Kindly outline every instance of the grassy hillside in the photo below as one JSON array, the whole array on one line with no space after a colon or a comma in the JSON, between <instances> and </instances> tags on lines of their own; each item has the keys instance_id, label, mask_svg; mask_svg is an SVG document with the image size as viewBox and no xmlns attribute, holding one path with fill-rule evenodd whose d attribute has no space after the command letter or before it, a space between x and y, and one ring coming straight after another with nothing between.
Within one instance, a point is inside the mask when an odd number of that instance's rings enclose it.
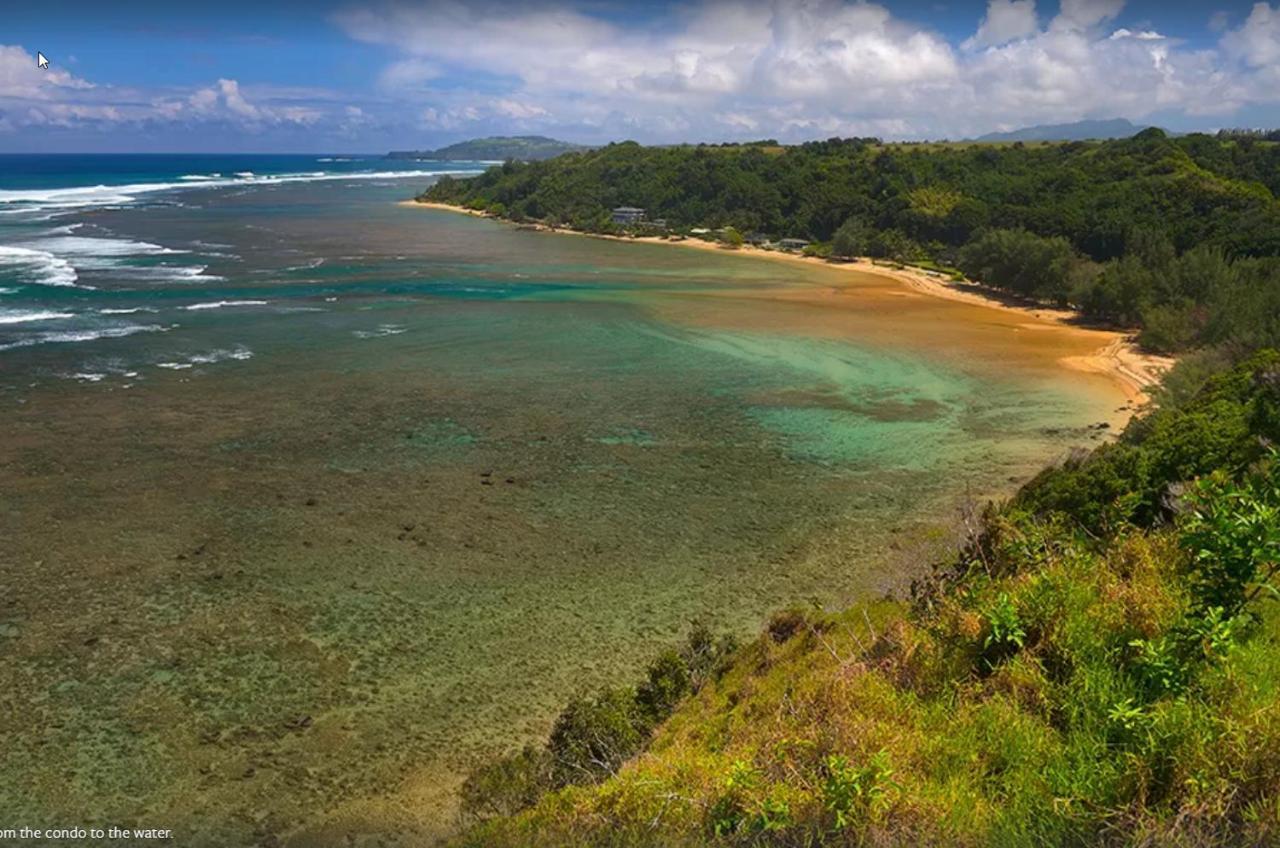
<instances>
[{"instance_id":1,"label":"grassy hillside","mask_svg":"<svg viewBox=\"0 0 1280 848\"><path fill-rule=\"evenodd\" d=\"M696 631L688 646L658 659L638 686L584 696L568 706L546 747L529 749L472 775L462 797L473 827L457 844L480 846L591 845L1263 845L1280 843L1280 622L1275 575L1280 555L1280 355L1264 352L1214 376L1176 375L1156 411L1132 423L1118 443L1045 472L1007 504L976 519L964 550L915 586L910 600L889 600L836 613L797 609L778 614L757 641L733 651Z\"/></svg>"}]
</instances>

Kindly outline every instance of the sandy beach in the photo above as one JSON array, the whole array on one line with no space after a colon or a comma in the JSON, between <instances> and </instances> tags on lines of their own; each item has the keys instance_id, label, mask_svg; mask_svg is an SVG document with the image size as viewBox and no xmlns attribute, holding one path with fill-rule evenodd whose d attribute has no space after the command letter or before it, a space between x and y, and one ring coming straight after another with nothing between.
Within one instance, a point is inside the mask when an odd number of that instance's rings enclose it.
<instances>
[{"instance_id":1,"label":"sandy beach","mask_svg":"<svg viewBox=\"0 0 1280 848\"><path fill-rule=\"evenodd\" d=\"M1019 302L1004 293L973 283L956 284L941 274L913 267L878 263L868 259L834 261L745 245L735 248L695 238L671 239L658 236L623 236L589 233L539 224L518 225L482 212L444 203L408 200L399 205L446 211L490 219L543 232L625 242L667 245L771 260L877 276L894 280L910 290L924 295L1017 314L1029 318L1028 329L1054 325L1095 335L1101 343L1092 354L1065 357L1058 361L1065 367L1080 371L1107 375L1119 385L1132 407L1136 409L1149 400L1148 391L1174 362L1173 358L1144 353L1135 343L1133 334L1112 330L1080 327L1080 316L1069 310Z\"/></svg>"}]
</instances>

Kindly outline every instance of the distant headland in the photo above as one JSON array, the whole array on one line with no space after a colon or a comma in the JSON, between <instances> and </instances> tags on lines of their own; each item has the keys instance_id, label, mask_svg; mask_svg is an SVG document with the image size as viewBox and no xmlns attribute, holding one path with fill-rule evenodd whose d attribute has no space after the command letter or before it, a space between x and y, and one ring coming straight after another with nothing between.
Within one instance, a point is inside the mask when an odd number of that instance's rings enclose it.
<instances>
[{"instance_id":1,"label":"distant headland","mask_svg":"<svg viewBox=\"0 0 1280 848\"><path fill-rule=\"evenodd\" d=\"M553 158L565 153L591 149L587 147L543 136L502 136L467 140L433 150L409 151L391 151L386 158L405 160L467 161L515 160L524 161L538 161Z\"/></svg>"}]
</instances>

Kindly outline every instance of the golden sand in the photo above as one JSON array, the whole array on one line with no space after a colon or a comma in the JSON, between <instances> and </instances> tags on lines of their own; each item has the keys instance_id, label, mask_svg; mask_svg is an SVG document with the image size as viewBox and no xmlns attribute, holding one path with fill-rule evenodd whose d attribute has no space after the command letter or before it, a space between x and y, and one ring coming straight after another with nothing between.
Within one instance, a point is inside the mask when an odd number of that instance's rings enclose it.
<instances>
[{"instance_id":1,"label":"golden sand","mask_svg":"<svg viewBox=\"0 0 1280 848\"><path fill-rule=\"evenodd\" d=\"M917 294L1015 314L1030 319L1017 324L1020 329L1032 331L1054 329L1088 341L1094 347L1089 352L1062 356L1057 360L1062 366L1077 371L1105 375L1117 383L1132 407L1136 408L1148 400L1147 392L1174 362L1172 358L1143 353L1136 345L1133 334L1114 330L1081 327L1078 314L1070 311L1020 302L988 287L972 283L956 284L939 274L914 267L880 264L864 259L842 262L781 252L748 245L736 248L692 238L674 239L655 236L623 236L588 233L538 224L531 228L539 231L625 242L670 245L791 263L890 279L906 287L882 292L888 296L907 297ZM835 303L844 292L840 288L822 289L814 287L802 291L780 288L764 295L776 299L815 304L823 302ZM439 210L501 220L482 212L444 203L421 201L403 201L401 205Z\"/></svg>"}]
</instances>

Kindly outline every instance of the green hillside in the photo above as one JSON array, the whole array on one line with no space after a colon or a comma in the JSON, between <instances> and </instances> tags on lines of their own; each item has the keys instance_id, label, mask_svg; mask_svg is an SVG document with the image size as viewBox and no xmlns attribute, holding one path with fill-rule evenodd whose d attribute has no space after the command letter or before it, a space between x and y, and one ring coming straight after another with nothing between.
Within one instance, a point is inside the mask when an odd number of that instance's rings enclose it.
<instances>
[{"instance_id":1,"label":"green hillside","mask_svg":"<svg viewBox=\"0 0 1280 848\"><path fill-rule=\"evenodd\" d=\"M1083 120L1071 123L1025 127L1005 132L993 132L977 137L975 141L982 142L1075 141L1126 138L1131 137L1144 129L1123 118L1105 120Z\"/></svg>"},{"instance_id":2,"label":"green hillside","mask_svg":"<svg viewBox=\"0 0 1280 848\"><path fill-rule=\"evenodd\" d=\"M412 151L392 151L387 158L398 159L450 161L536 161L548 159L570 152L586 150L585 147L542 136L514 136L510 137L490 137L464 141L434 150Z\"/></svg>"},{"instance_id":3,"label":"green hillside","mask_svg":"<svg viewBox=\"0 0 1280 848\"><path fill-rule=\"evenodd\" d=\"M1077 307L1091 320L1144 328L1142 344L1156 351L1181 351L1246 336L1252 345L1280 344L1280 179L1280 146L1249 138L1169 137L1154 128L1122 141L1034 145L884 145L873 139L830 140L786 148L773 144L647 148L629 142L534 163L509 163L470 179L441 179L422 198L483 210L514 220L538 220L592 232L620 232L608 212L619 205L640 206L675 232L730 227L741 233L809 239L813 252L834 257L866 256L941 265L1025 297Z\"/></svg>"},{"instance_id":4,"label":"green hillside","mask_svg":"<svg viewBox=\"0 0 1280 848\"><path fill-rule=\"evenodd\" d=\"M1182 402L1168 397L1158 410L1130 426L1119 443L1045 473L1007 504L976 519L961 553L915 584L911 599L887 600L836 613L795 609L778 614L758 639L729 655L698 630L685 648L658 658L638 686L586 695L565 708L548 743L476 772L465 787L462 803L472 827L459 846L894 845L1271 845L1280 840L1280 606L1276 603L1280 532L1280 356L1267 352L1207 380Z\"/></svg>"}]
</instances>

